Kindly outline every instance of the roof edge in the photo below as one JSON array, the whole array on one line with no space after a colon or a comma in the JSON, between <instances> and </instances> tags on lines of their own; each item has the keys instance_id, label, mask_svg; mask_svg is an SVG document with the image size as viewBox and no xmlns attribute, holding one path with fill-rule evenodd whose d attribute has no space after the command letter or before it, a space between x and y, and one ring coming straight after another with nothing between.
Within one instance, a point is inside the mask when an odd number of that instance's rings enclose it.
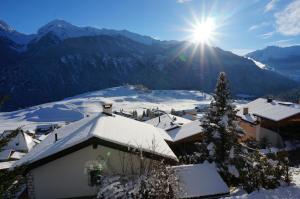
<instances>
[{"instance_id":1,"label":"roof edge","mask_svg":"<svg viewBox=\"0 0 300 199\"><path fill-rule=\"evenodd\" d=\"M96 137L91 137L91 138L72 146L62 150L49 156L43 158L35 161L31 163L27 164L27 168L25 172L26 173L33 169L43 165L60 158L77 151L87 146L97 144L95 145L100 145L119 150L124 152L136 154L132 150L128 150L128 146L122 145L112 142ZM174 164L178 161L173 158L166 156L161 155L157 153L152 153L148 151L143 151L143 155L148 158L150 158L156 160L166 160L166 162L170 164ZM131 147L134 148L136 147Z\"/></svg>"}]
</instances>

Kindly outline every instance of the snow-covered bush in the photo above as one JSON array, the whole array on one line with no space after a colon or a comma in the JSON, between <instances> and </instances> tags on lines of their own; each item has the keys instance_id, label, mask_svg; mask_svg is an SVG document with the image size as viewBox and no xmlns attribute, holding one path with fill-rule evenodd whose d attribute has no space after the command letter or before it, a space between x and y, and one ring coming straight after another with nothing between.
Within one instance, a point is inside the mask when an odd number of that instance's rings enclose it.
<instances>
[{"instance_id":1,"label":"snow-covered bush","mask_svg":"<svg viewBox=\"0 0 300 199\"><path fill-rule=\"evenodd\" d=\"M163 161L155 161L152 165L150 171L146 172L139 175L130 175L130 176L122 174L102 176L101 182L99 185L99 190L97 198L103 199L116 198L125 199L129 198L140 199L154 198L161 199L168 199L175 198L175 194L177 187L179 190L179 183L176 174L170 169L166 165Z\"/></svg>"}]
</instances>

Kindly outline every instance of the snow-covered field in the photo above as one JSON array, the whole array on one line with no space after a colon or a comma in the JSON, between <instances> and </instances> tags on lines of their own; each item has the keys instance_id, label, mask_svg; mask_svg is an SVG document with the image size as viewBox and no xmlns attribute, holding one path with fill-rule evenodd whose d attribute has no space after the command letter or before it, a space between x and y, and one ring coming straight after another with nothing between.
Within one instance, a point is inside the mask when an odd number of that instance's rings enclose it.
<instances>
[{"instance_id":1,"label":"snow-covered field","mask_svg":"<svg viewBox=\"0 0 300 199\"><path fill-rule=\"evenodd\" d=\"M291 169L293 178L292 182L290 186L282 186L276 189L272 190L262 190L253 192L249 194L247 194L242 192L238 192L232 196L230 197L225 198L228 199L299 199L300 197L300 168L293 168Z\"/></svg>"},{"instance_id":2,"label":"snow-covered field","mask_svg":"<svg viewBox=\"0 0 300 199\"><path fill-rule=\"evenodd\" d=\"M128 111L137 110L140 115L146 108L157 108L169 112L173 107L175 110L192 109L201 104L209 104L211 97L210 95L197 91L175 90L144 90L138 89L132 86L122 86L86 93L59 101L40 105L12 112L4 112L0 113L0 134L5 130L9 130L21 127L24 129L35 129L37 125L42 125L52 123L64 124L66 122L71 122L79 120L83 118L87 115L98 113L102 111L101 104L103 102L109 102L113 103L113 109L118 111L121 109Z\"/></svg>"}]
</instances>

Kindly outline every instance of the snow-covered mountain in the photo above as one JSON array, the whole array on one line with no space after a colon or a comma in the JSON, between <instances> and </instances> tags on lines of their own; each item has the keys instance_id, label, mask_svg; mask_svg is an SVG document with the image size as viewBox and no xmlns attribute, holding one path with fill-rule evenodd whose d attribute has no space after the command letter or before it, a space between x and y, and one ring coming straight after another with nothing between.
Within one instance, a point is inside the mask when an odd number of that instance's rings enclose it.
<instances>
[{"instance_id":1,"label":"snow-covered mountain","mask_svg":"<svg viewBox=\"0 0 300 199\"><path fill-rule=\"evenodd\" d=\"M12 28L6 23L4 21L0 20L0 37L3 37L8 38L17 44L23 45L29 43L34 37L34 35L28 35L21 33L18 32Z\"/></svg>"},{"instance_id":2,"label":"snow-covered mountain","mask_svg":"<svg viewBox=\"0 0 300 199\"><path fill-rule=\"evenodd\" d=\"M248 54L245 56L251 58L262 63L267 66L267 68L287 77L294 80L300 81L300 46L281 47L273 46L269 46L264 49L255 51Z\"/></svg>"},{"instance_id":3,"label":"snow-covered mountain","mask_svg":"<svg viewBox=\"0 0 300 199\"><path fill-rule=\"evenodd\" d=\"M134 41L149 45L154 44L160 41L148 36L145 36L130 32L126 30L122 30L100 29L92 27L79 27L69 23L63 20L53 20L45 25L39 29L37 35L37 39L39 39L49 33L51 33L55 35L62 40L69 38L79 37L86 36L91 36L104 35L115 36L120 35L128 38Z\"/></svg>"},{"instance_id":4,"label":"snow-covered mountain","mask_svg":"<svg viewBox=\"0 0 300 199\"><path fill-rule=\"evenodd\" d=\"M8 38L0 37L0 53L5 56L0 56L0 96L9 96L10 100L5 103L1 110L13 110L60 99L82 93L120 85L127 83L132 84L142 84L151 89L199 89L209 92L214 90L217 77L221 71L226 72L231 84L232 94L245 94L253 96L259 96L267 94L275 94L298 86L295 82L268 70L261 69L252 61L216 47L206 46L200 48L189 42L182 41L170 42L163 42L125 31L103 30L86 27L78 27L61 20L56 20L39 29L37 37L26 46L26 50L20 51L17 44ZM144 40L139 42L139 39L149 38L157 43L150 45Z\"/></svg>"},{"instance_id":5,"label":"snow-covered mountain","mask_svg":"<svg viewBox=\"0 0 300 199\"><path fill-rule=\"evenodd\" d=\"M130 39L144 44L149 45L155 44L161 42L167 43L172 41L163 41L157 40L149 36L146 36L131 32L127 30L118 30L106 29L104 28L100 29L92 27L82 27L76 26L70 23L63 20L56 19L50 22L43 26L38 30L36 34L31 34L27 35L19 32L10 27L7 23L0 19L0 37L5 37L20 45L25 45L32 41L37 41L49 33L56 35L59 39L63 40L68 38L72 38L86 36L92 36L103 35L116 36L120 35L126 37Z\"/></svg>"}]
</instances>

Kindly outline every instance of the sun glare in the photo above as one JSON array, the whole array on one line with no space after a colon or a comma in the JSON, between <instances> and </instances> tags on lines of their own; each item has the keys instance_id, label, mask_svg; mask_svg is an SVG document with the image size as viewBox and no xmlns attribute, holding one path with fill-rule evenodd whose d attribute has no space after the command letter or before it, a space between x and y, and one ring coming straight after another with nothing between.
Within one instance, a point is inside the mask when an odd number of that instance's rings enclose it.
<instances>
[{"instance_id":1,"label":"sun glare","mask_svg":"<svg viewBox=\"0 0 300 199\"><path fill-rule=\"evenodd\" d=\"M192 33L192 41L198 43L210 43L213 39L214 41L215 31L216 26L214 20L215 19L210 18L206 19L206 20L199 23L193 24Z\"/></svg>"}]
</instances>

